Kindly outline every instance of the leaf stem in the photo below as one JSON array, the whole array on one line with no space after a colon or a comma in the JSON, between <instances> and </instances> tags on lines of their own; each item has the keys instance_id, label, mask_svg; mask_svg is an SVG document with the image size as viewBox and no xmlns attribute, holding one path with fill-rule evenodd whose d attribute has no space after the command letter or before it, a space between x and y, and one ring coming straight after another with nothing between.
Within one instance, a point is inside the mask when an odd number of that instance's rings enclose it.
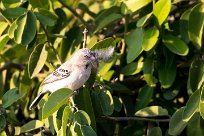
<instances>
[{"instance_id":1,"label":"leaf stem","mask_svg":"<svg viewBox=\"0 0 204 136\"><path fill-rule=\"evenodd\" d=\"M59 57L57 50L56 50L51 42L48 31L47 30L41 22L40 24L43 30L44 31L47 38L47 41L49 45L52 49L55 54L57 59L60 63L61 65L62 63Z\"/></svg>"},{"instance_id":2,"label":"leaf stem","mask_svg":"<svg viewBox=\"0 0 204 136\"><path fill-rule=\"evenodd\" d=\"M101 118L113 121L117 122L120 121L143 121L158 122L169 122L170 120L170 118L166 119L157 119L151 118L139 117L135 116L137 117L113 117L105 116L101 116Z\"/></svg>"},{"instance_id":3,"label":"leaf stem","mask_svg":"<svg viewBox=\"0 0 204 136\"><path fill-rule=\"evenodd\" d=\"M75 11L74 9L69 6L62 0L58 0L61 4L71 12L72 12L74 16L76 16L88 29L89 27L88 23L84 20L82 16Z\"/></svg>"}]
</instances>

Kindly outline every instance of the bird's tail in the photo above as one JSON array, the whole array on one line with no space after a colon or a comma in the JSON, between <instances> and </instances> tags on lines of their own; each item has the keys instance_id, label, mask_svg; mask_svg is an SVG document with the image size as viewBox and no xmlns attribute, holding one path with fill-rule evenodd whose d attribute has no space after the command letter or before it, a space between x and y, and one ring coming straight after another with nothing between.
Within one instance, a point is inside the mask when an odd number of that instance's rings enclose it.
<instances>
[{"instance_id":1,"label":"bird's tail","mask_svg":"<svg viewBox=\"0 0 204 136\"><path fill-rule=\"evenodd\" d=\"M42 92L44 91L40 92L40 94L38 94L38 95L31 104L29 108L30 111L31 109L36 107L39 102L42 98L47 92Z\"/></svg>"}]
</instances>

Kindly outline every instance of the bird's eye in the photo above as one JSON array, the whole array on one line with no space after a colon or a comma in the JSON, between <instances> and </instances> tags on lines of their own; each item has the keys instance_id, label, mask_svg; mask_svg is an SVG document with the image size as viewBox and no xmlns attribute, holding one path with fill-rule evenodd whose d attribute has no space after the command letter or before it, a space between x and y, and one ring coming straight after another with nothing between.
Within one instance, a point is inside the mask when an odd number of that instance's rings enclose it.
<instances>
[{"instance_id":1,"label":"bird's eye","mask_svg":"<svg viewBox=\"0 0 204 136\"><path fill-rule=\"evenodd\" d=\"M91 58L87 55L84 55L85 58Z\"/></svg>"}]
</instances>

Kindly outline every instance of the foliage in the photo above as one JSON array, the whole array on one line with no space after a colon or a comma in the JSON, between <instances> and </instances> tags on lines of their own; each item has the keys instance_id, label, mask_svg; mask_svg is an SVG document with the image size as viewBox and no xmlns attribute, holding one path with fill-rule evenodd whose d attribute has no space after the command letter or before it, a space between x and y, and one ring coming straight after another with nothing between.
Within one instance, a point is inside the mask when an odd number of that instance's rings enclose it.
<instances>
[{"instance_id":1,"label":"foliage","mask_svg":"<svg viewBox=\"0 0 204 136\"><path fill-rule=\"evenodd\" d=\"M90 0L86 1L62 0L0 0L0 88L0 135L56 135L60 136L73 135L93 136L98 135L133 135L137 136L144 135L154 136L167 135L204 135L203 129L204 107L204 89L203 84L204 76L203 39L204 5L203 1L179 0L104 0L96 1ZM46 95L40 102L37 108L33 110L28 110L29 106L41 89L40 85L44 78L61 64L61 62L65 62L75 51L82 47L83 39L83 29L88 28L86 47L95 50L102 50L114 46L116 51L110 61L100 63L97 73L93 71L91 77L75 96L74 100L77 108L73 108L67 98L72 95L71 90L63 88L50 95Z\"/></svg>"}]
</instances>

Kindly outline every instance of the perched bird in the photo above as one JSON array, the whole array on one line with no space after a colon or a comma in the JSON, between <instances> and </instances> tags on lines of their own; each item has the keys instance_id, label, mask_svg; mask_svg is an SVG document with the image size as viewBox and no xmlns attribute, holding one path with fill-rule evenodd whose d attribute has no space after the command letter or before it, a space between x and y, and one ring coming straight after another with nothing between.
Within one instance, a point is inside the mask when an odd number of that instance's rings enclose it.
<instances>
[{"instance_id":1,"label":"perched bird","mask_svg":"<svg viewBox=\"0 0 204 136\"><path fill-rule=\"evenodd\" d=\"M95 56L95 52L92 51L87 48L83 48L79 50L72 56L72 57L58 68L52 73L46 77L42 83L43 87L42 91L39 94L30 105L29 109L31 109L37 106L38 103L45 94L49 92L51 93L56 91L61 88L68 88L74 91L80 88L88 79L90 77L91 71L92 68L95 67L96 61L98 61L96 57Z\"/></svg>"}]
</instances>

